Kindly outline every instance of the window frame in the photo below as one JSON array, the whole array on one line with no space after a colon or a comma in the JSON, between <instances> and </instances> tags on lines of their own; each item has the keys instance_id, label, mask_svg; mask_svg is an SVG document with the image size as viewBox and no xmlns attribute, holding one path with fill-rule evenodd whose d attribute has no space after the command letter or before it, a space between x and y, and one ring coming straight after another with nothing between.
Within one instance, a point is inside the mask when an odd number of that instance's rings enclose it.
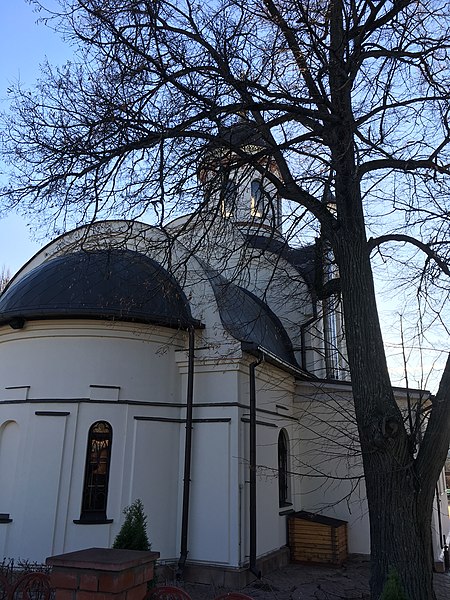
<instances>
[{"instance_id":1,"label":"window frame","mask_svg":"<svg viewBox=\"0 0 450 600\"><path fill-rule=\"evenodd\" d=\"M264 204L265 193L263 185L261 179L252 179L250 187L250 214L252 218L264 219L265 215L265 202ZM254 188L257 186L256 191Z\"/></svg>"},{"instance_id":2,"label":"window frame","mask_svg":"<svg viewBox=\"0 0 450 600\"><path fill-rule=\"evenodd\" d=\"M86 454L83 485L82 492L82 499L80 519L77 523L104 523L113 522L107 518L107 508L113 434L113 430L110 423L103 420L93 422L89 429L87 439ZM96 461L93 460L94 453L98 455ZM93 469L93 464L97 464L97 468ZM100 468L102 472L96 473Z\"/></svg>"},{"instance_id":3,"label":"window frame","mask_svg":"<svg viewBox=\"0 0 450 600\"><path fill-rule=\"evenodd\" d=\"M221 189L220 205L222 216L225 218L230 218L234 216L236 210L238 194L238 185L234 179L228 177L224 179Z\"/></svg>"},{"instance_id":4,"label":"window frame","mask_svg":"<svg viewBox=\"0 0 450 600\"><path fill-rule=\"evenodd\" d=\"M278 442L277 446L278 452L278 490L279 508L283 507L292 506L291 497L290 467L289 438L286 429L282 428L278 435Z\"/></svg>"}]
</instances>

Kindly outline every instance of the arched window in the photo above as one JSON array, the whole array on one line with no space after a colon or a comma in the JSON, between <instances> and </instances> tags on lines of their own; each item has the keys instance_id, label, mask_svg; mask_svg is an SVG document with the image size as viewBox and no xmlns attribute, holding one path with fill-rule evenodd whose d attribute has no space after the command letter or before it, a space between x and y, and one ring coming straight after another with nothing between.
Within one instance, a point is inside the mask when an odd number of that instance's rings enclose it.
<instances>
[{"instance_id":1,"label":"arched window","mask_svg":"<svg viewBox=\"0 0 450 600\"><path fill-rule=\"evenodd\" d=\"M278 435L278 473L279 495L279 506L282 507L291 504L290 499L289 470L289 446L288 437L286 432L283 428Z\"/></svg>"},{"instance_id":2,"label":"arched window","mask_svg":"<svg viewBox=\"0 0 450 600\"><path fill-rule=\"evenodd\" d=\"M258 179L251 181L251 217L262 218L264 215L264 190L262 184L262 182Z\"/></svg>"},{"instance_id":3,"label":"arched window","mask_svg":"<svg viewBox=\"0 0 450 600\"><path fill-rule=\"evenodd\" d=\"M88 436L86 462L83 491L81 515L80 521L106 521L106 516L108 489L112 439L112 427L108 422L102 421L97 421L90 427Z\"/></svg>"},{"instance_id":4,"label":"arched window","mask_svg":"<svg viewBox=\"0 0 450 600\"><path fill-rule=\"evenodd\" d=\"M235 181L231 179L226 179L223 184L221 192L221 208L222 216L228 218L233 216L236 207L238 187Z\"/></svg>"}]
</instances>

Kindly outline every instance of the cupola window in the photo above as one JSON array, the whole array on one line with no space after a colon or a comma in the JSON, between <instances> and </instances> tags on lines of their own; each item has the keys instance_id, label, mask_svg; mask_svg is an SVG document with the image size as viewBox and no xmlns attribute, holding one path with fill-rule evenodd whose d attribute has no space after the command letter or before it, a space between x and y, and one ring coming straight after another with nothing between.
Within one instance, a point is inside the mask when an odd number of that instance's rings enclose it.
<instances>
[{"instance_id":1,"label":"cupola window","mask_svg":"<svg viewBox=\"0 0 450 600\"><path fill-rule=\"evenodd\" d=\"M228 218L233 216L236 206L238 189L237 185L235 181L231 179L227 179L224 183L222 187L221 200L221 208L222 216Z\"/></svg>"},{"instance_id":2,"label":"cupola window","mask_svg":"<svg viewBox=\"0 0 450 600\"><path fill-rule=\"evenodd\" d=\"M262 183L259 179L251 181L251 203L250 212L252 217L257 218L262 218L265 212L264 201L264 189Z\"/></svg>"}]
</instances>

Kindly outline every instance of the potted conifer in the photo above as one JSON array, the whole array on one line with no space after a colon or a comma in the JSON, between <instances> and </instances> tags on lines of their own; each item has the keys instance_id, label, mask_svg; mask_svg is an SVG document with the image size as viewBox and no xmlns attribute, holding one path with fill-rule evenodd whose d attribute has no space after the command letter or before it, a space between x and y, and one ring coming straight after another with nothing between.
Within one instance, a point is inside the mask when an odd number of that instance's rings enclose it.
<instances>
[{"instance_id":1,"label":"potted conifer","mask_svg":"<svg viewBox=\"0 0 450 600\"><path fill-rule=\"evenodd\" d=\"M147 551L151 550L151 545L148 539L147 532L147 517L145 514L143 504L140 499L136 499L130 506L124 508L123 513L125 516L125 520L113 544L113 548L120 549Z\"/></svg>"}]
</instances>

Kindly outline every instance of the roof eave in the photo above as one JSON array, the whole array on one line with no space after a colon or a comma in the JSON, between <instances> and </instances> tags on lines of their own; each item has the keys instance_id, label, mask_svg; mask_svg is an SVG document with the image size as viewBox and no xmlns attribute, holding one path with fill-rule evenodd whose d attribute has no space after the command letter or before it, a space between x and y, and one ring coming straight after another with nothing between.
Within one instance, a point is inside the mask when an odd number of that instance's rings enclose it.
<instances>
[{"instance_id":1,"label":"roof eave","mask_svg":"<svg viewBox=\"0 0 450 600\"><path fill-rule=\"evenodd\" d=\"M242 350L259 358L263 358L264 361L277 367L295 377L295 379L316 381L317 378L312 374L287 362L276 355L269 350L255 343L241 342Z\"/></svg>"}]
</instances>

